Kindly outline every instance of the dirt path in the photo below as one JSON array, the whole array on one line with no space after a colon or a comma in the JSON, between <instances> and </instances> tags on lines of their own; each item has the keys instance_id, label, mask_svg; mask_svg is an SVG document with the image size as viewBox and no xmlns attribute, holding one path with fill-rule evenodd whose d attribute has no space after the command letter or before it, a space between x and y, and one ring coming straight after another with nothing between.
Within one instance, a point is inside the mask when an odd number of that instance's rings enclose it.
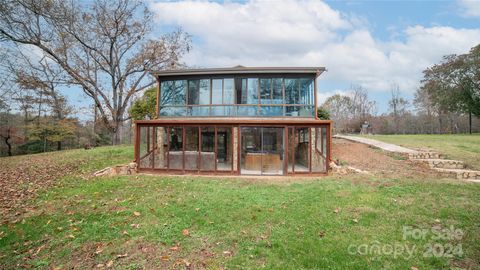
<instances>
[{"instance_id":1,"label":"dirt path","mask_svg":"<svg viewBox=\"0 0 480 270\"><path fill-rule=\"evenodd\" d=\"M407 153L405 154L414 153L418 153L418 151L407 148L393 144L387 143L380 141L372 139L360 137L353 136L339 135L335 135L335 137L365 144L375 147L376 147L389 152L400 153Z\"/></svg>"},{"instance_id":2,"label":"dirt path","mask_svg":"<svg viewBox=\"0 0 480 270\"><path fill-rule=\"evenodd\" d=\"M346 165L378 175L392 177L402 177L411 178L420 176L421 177L432 177L436 175L428 169L414 164L401 155L389 153L369 146L364 144L354 142L342 139L334 138L333 141L332 157L334 161L339 161L341 165Z\"/></svg>"}]
</instances>

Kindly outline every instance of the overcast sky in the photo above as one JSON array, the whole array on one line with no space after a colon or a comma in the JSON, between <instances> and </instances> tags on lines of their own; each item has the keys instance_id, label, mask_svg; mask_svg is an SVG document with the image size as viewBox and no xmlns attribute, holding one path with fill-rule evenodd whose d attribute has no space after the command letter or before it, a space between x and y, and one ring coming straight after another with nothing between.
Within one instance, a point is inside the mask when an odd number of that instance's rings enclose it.
<instances>
[{"instance_id":1,"label":"overcast sky","mask_svg":"<svg viewBox=\"0 0 480 270\"><path fill-rule=\"evenodd\" d=\"M319 78L319 96L321 100L337 92L343 93L354 83L368 88L371 98L377 101L380 114L386 110L391 83L397 83L406 97L412 97L422 77L422 70L441 60L443 55L467 53L471 47L480 43L480 1L344 1L287 1L240 1L213 2L203 1L171 2L150 2L149 6L156 16L155 24L159 32L181 27L193 36L193 51L184 58L186 65L202 67L265 66L324 66L329 70Z\"/></svg>"}]
</instances>

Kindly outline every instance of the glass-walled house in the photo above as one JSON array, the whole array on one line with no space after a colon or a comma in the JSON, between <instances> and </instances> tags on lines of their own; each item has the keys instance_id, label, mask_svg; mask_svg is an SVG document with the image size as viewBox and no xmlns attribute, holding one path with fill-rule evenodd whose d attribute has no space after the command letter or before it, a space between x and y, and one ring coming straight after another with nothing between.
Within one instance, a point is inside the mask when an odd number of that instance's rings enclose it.
<instances>
[{"instance_id":1,"label":"glass-walled house","mask_svg":"<svg viewBox=\"0 0 480 270\"><path fill-rule=\"evenodd\" d=\"M135 158L139 171L151 171L168 173L266 175L327 174L330 159L331 131L331 121L317 119L317 86L316 81L325 68L249 68L240 66L233 68L177 70L161 71L152 74L158 79L157 106L157 119L136 121L136 131Z\"/></svg>"}]
</instances>

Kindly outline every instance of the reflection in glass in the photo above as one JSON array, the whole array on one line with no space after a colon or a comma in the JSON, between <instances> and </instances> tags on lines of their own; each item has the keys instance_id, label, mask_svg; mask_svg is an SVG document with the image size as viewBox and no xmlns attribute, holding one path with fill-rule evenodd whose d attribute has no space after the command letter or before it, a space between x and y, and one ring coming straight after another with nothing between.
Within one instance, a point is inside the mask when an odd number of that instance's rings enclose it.
<instances>
[{"instance_id":1,"label":"reflection in glass","mask_svg":"<svg viewBox=\"0 0 480 270\"><path fill-rule=\"evenodd\" d=\"M238 106L237 109L237 116L257 116L258 114L258 106Z\"/></svg>"},{"instance_id":2,"label":"reflection in glass","mask_svg":"<svg viewBox=\"0 0 480 270\"><path fill-rule=\"evenodd\" d=\"M185 105L186 90L187 82L186 80L178 80L174 81L162 81L161 84L161 105Z\"/></svg>"},{"instance_id":3,"label":"reflection in glass","mask_svg":"<svg viewBox=\"0 0 480 270\"><path fill-rule=\"evenodd\" d=\"M256 78L248 78L247 83L247 93L248 91L247 98L247 104L257 104L258 102L258 79Z\"/></svg>"},{"instance_id":4,"label":"reflection in glass","mask_svg":"<svg viewBox=\"0 0 480 270\"><path fill-rule=\"evenodd\" d=\"M283 88L282 81L284 81L280 78L276 78L272 79L272 99L271 103L274 104L282 104L284 103L283 94Z\"/></svg>"},{"instance_id":5,"label":"reflection in glass","mask_svg":"<svg viewBox=\"0 0 480 270\"><path fill-rule=\"evenodd\" d=\"M221 79L212 79L212 104L222 104L222 96L223 80Z\"/></svg>"},{"instance_id":6,"label":"reflection in glass","mask_svg":"<svg viewBox=\"0 0 480 270\"><path fill-rule=\"evenodd\" d=\"M285 94L286 104L299 104L299 79L285 79Z\"/></svg>"},{"instance_id":7,"label":"reflection in glass","mask_svg":"<svg viewBox=\"0 0 480 270\"><path fill-rule=\"evenodd\" d=\"M199 98L199 102L198 104L202 105L206 105L210 104L210 80L208 79L204 79L200 80Z\"/></svg>"},{"instance_id":8,"label":"reflection in glass","mask_svg":"<svg viewBox=\"0 0 480 270\"><path fill-rule=\"evenodd\" d=\"M311 105L315 104L314 103L314 84L312 79L306 79L302 78L301 80L300 78L300 104Z\"/></svg>"},{"instance_id":9,"label":"reflection in glass","mask_svg":"<svg viewBox=\"0 0 480 270\"><path fill-rule=\"evenodd\" d=\"M271 79L266 79L262 78L261 80L260 78L260 102L263 104L270 104L271 102L271 94L272 90Z\"/></svg>"},{"instance_id":10,"label":"reflection in glass","mask_svg":"<svg viewBox=\"0 0 480 270\"><path fill-rule=\"evenodd\" d=\"M225 78L224 81L223 103L224 104L234 104L234 80L230 78Z\"/></svg>"},{"instance_id":11,"label":"reflection in glass","mask_svg":"<svg viewBox=\"0 0 480 270\"><path fill-rule=\"evenodd\" d=\"M260 115L263 116L282 116L283 114L283 107L281 106L261 106L260 109Z\"/></svg>"},{"instance_id":12,"label":"reflection in glass","mask_svg":"<svg viewBox=\"0 0 480 270\"><path fill-rule=\"evenodd\" d=\"M188 101L187 105L197 105L199 104L200 80L189 80L188 83L188 93L187 97Z\"/></svg>"},{"instance_id":13,"label":"reflection in glass","mask_svg":"<svg viewBox=\"0 0 480 270\"><path fill-rule=\"evenodd\" d=\"M160 115L163 116L185 116L187 113L186 107L160 107Z\"/></svg>"}]
</instances>

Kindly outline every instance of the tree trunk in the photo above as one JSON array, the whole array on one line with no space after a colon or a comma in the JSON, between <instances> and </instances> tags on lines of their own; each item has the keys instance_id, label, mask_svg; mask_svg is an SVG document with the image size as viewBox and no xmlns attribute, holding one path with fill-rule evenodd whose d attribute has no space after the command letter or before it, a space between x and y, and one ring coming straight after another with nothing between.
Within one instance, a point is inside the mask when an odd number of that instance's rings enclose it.
<instances>
[{"instance_id":1,"label":"tree trunk","mask_svg":"<svg viewBox=\"0 0 480 270\"><path fill-rule=\"evenodd\" d=\"M5 143L7 146L7 152L8 156L12 156L12 147L9 141L11 137L10 136L10 131L8 131L8 134L5 138L4 136Z\"/></svg>"},{"instance_id":2,"label":"tree trunk","mask_svg":"<svg viewBox=\"0 0 480 270\"><path fill-rule=\"evenodd\" d=\"M57 151L63 150L62 149L62 143L63 142L59 141L57 143Z\"/></svg>"},{"instance_id":3,"label":"tree trunk","mask_svg":"<svg viewBox=\"0 0 480 270\"><path fill-rule=\"evenodd\" d=\"M469 134L472 134L472 112L469 112Z\"/></svg>"}]
</instances>

